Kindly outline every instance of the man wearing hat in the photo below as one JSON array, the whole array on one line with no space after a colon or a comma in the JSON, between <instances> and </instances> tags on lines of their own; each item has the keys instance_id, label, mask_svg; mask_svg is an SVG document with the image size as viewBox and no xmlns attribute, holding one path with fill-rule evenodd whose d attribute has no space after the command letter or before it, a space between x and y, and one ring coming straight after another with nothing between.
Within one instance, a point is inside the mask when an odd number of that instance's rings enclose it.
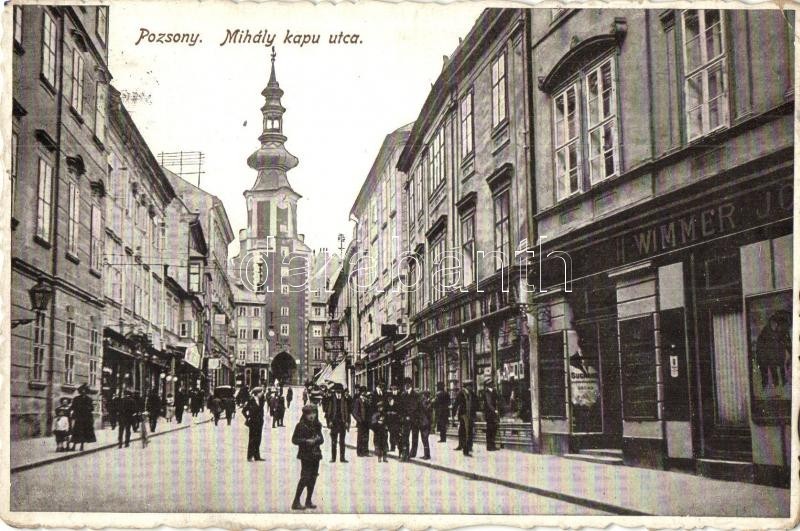
<instances>
[{"instance_id":1,"label":"man wearing hat","mask_svg":"<svg viewBox=\"0 0 800 531\"><path fill-rule=\"evenodd\" d=\"M356 423L357 433L357 456L364 457L369 457L369 444L370 422L371 416L370 405L368 399L366 386L361 386L359 392L354 401L352 414Z\"/></svg>"},{"instance_id":2,"label":"man wearing hat","mask_svg":"<svg viewBox=\"0 0 800 531\"><path fill-rule=\"evenodd\" d=\"M123 442L125 447L129 447L132 427L134 425L137 414L137 405L130 389L125 389L123 394L118 403L118 409L117 416L119 432L118 433L118 444L119 448L123 448Z\"/></svg>"},{"instance_id":3,"label":"man wearing hat","mask_svg":"<svg viewBox=\"0 0 800 531\"><path fill-rule=\"evenodd\" d=\"M247 403L243 409L243 414L246 420L245 423L249 430L247 461L263 461L260 455L260 448L264 419L264 405L265 401L263 397L261 388L254 388Z\"/></svg>"},{"instance_id":4,"label":"man wearing hat","mask_svg":"<svg viewBox=\"0 0 800 531\"><path fill-rule=\"evenodd\" d=\"M474 423L477 407L477 400L474 392L472 389L472 380L464 380L462 388L456 397L454 406L455 414L459 422L459 445L456 449L461 449L465 456L471 457Z\"/></svg>"},{"instance_id":5,"label":"man wearing hat","mask_svg":"<svg viewBox=\"0 0 800 531\"><path fill-rule=\"evenodd\" d=\"M326 420L331 436L331 462L336 462L337 439L339 446L339 452L340 462L344 463L348 462L345 457L345 433L350 429L350 412L349 401L344 395L344 389L342 383L335 383L332 388L332 393L327 402L326 416Z\"/></svg>"},{"instance_id":6,"label":"man wearing hat","mask_svg":"<svg viewBox=\"0 0 800 531\"><path fill-rule=\"evenodd\" d=\"M499 417L498 395L493 382L492 378L488 377L484 381L483 404L483 411L486 424L486 437L487 451L494 451L498 450L495 443Z\"/></svg>"},{"instance_id":7,"label":"man wearing hat","mask_svg":"<svg viewBox=\"0 0 800 531\"><path fill-rule=\"evenodd\" d=\"M400 407L401 411L400 420L401 431L400 442L400 456L402 461L408 461L410 457L416 457L416 453L418 448L420 411L420 397L417 392L413 389L413 380L409 377L404 378L404 388L400 398ZM411 441L408 440L410 435Z\"/></svg>"}]
</instances>

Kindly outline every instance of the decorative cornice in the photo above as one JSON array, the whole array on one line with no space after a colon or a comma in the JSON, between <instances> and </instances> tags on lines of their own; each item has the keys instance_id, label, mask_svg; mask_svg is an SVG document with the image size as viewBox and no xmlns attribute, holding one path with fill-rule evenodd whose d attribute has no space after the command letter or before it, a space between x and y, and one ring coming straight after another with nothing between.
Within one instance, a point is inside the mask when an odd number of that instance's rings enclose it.
<instances>
[{"instance_id":1,"label":"decorative cornice","mask_svg":"<svg viewBox=\"0 0 800 531\"><path fill-rule=\"evenodd\" d=\"M601 56L616 47L620 47L624 41L627 33L627 23L625 17L615 17L609 33L593 36L583 40L573 37L571 48L555 64L547 75L538 79L538 88L545 93L551 93L566 80L575 74L589 62Z\"/></svg>"},{"instance_id":2,"label":"decorative cornice","mask_svg":"<svg viewBox=\"0 0 800 531\"><path fill-rule=\"evenodd\" d=\"M471 191L463 196L456 204L456 208L459 213L462 214L471 209L475 208L477 200L477 194L475 191Z\"/></svg>"},{"instance_id":3,"label":"decorative cornice","mask_svg":"<svg viewBox=\"0 0 800 531\"><path fill-rule=\"evenodd\" d=\"M447 214L441 214L425 233L426 239L429 241L436 236L446 228L447 224Z\"/></svg>"},{"instance_id":4,"label":"decorative cornice","mask_svg":"<svg viewBox=\"0 0 800 531\"><path fill-rule=\"evenodd\" d=\"M68 170L78 176L83 176L86 172L86 168L83 159L80 155L76 155L72 156L66 156L66 162Z\"/></svg>"},{"instance_id":5,"label":"decorative cornice","mask_svg":"<svg viewBox=\"0 0 800 531\"><path fill-rule=\"evenodd\" d=\"M35 137L48 151L53 152L57 149L57 145L55 141L45 130L41 129L37 129L34 134Z\"/></svg>"},{"instance_id":6,"label":"decorative cornice","mask_svg":"<svg viewBox=\"0 0 800 531\"><path fill-rule=\"evenodd\" d=\"M495 192L499 190L511 182L514 172L514 166L510 163L506 162L499 167L486 178L486 182L492 191Z\"/></svg>"}]
</instances>

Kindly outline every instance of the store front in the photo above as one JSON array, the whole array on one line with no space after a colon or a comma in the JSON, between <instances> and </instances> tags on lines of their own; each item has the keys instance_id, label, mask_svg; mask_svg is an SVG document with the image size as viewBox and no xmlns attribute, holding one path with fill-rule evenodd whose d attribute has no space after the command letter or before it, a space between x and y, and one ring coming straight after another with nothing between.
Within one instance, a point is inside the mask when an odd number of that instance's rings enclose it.
<instances>
[{"instance_id":1,"label":"store front","mask_svg":"<svg viewBox=\"0 0 800 531\"><path fill-rule=\"evenodd\" d=\"M778 484L788 482L791 355L792 188L790 164L722 191L699 190L695 195L676 197L670 207L625 213L629 222L605 224L616 229L603 235L592 234L582 248L565 246L572 258L574 281L569 291L556 289L556 277L537 299L539 413L543 452L564 454L592 450L619 450L626 464L659 468L685 468L710 476Z\"/></svg>"}]
</instances>

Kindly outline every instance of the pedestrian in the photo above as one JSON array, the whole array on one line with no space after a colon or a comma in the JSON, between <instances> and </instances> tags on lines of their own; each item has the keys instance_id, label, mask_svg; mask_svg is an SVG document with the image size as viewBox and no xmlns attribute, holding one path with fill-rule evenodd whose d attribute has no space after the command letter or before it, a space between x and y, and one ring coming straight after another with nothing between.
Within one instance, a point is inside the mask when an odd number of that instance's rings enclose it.
<instances>
[{"instance_id":1,"label":"pedestrian","mask_svg":"<svg viewBox=\"0 0 800 531\"><path fill-rule=\"evenodd\" d=\"M175 413L175 401L174 397L172 393L168 393L166 399L165 417L166 421L171 423L174 417Z\"/></svg>"},{"instance_id":2,"label":"pedestrian","mask_svg":"<svg viewBox=\"0 0 800 531\"><path fill-rule=\"evenodd\" d=\"M400 396L400 455L401 461L407 461L412 457L416 457L416 453L418 445L419 431L419 404L420 398L417 392L413 388L413 382L409 376L404 379L404 387L403 392Z\"/></svg>"},{"instance_id":3,"label":"pedestrian","mask_svg":"<svg viewBox=\"0 0 800 531\"><path fill-rule=\"evenodd\" d=\"M429 391L425 389L420 400L419 413L419 431L424 453L421 459L426 460L431 460L430 451L429 438L432 426L433 406L433 402ZM413 447L411 453L415 455Z\"/></svg>"},{"instance_id":4,"label":"pedestrian","mask_svg":"<svg viewBox=\"0 0 800 531\"><path fill-rule=\"evenodd\" d=\"M383 402L386 400L387 396L385 385L385 381L381 380L376 387L375 392L373 398L373 403L375 406L379 402Z\"/></svg>"},{"instance_id":5,"label":"pedestrian","mask_svg":"<svg viewBox=\"0 0 800 531\"><path fill-rule=\"evenodd\" d=\"M243 410L243 414L246 420L244 424L248 427L249 433L247 459L249 461L263 461L260 455L260 448L264 419L264 405L265 401L263 397L261 388L254 388Z\"/></svg>"},{"instance_id":6,"label":"pedestrian","mask_svg":"<svg viewBox=\"0 0 800 531\"><path fill-rule=\"evenodd\" d=\"M108 417L110 425L112 431L116 429L117 421L117 413L119 405L120 397L118 393L114 392L108 401L107 406Z\"/></svg>"},{"instance_id":7,"label":"pedestrian","mask_svg":"<svg viewBox=\"0 0 800 531\"><path fill-rule=\"evenodd\" d=\"M292 438L292 443L298 446L297 458L301 460L301 473L292 505L292 510L313 509L317 508L312 502L312 497L319 470L319 462L322 457L321 445L324 441L321 424L317 417L317 408L312 405L303 406L303 413L294 430ZM306 489L306 498L305 505L301 505L300 498L304 488Z\"/></svg>"},{"instance_id":8,"label":"pedestrian","mask_svg":"<svg viewBox=\"0 0 800 531\"><path fill-rule=\"evenodd\" d=\"M249 389L247 385L242 385L240 388L238 393L236 397L236 405L242 407L246 404L249 398Z\"/></svg>"},{"instance_id":9,"label":"pedestrian","mask_svg":"<svg viewBox=\"0 0 800 531\"><path fill-rule=\"evenodd\" d=\"M494 451L499 450L496 445L496 436L499 418L498 399L498 395L491 378L486 378L484 382L483 401L483 413L486 424L486 443L487 451Z\"/></svg>"},{"instance_id":10,"label":"pedestrian","mask_svg":"<svg viewBox=\"0 0 800 531\"><path fill-rule=\"evenodd\" d=\"M126 389L122 398L120 398L118 412L118 425L119 429L118 440L118 446L122 449L124 441L125 448L129 446L132 426L134 425L136 416L136 403L131 391Z\"/></svg>"},{"instance_id":11,"label":"pedestrian","mask_svg":"<svg viewBox=\"0 0 800 531\"><path fill-rule=\"evenodd\" d=\"M225 411L227 425L230 426L232 421L232 419L235 415L236 406L234 398L230 397L226 397L223 401L223 407Z\"/></svg>"},{"instance_id":12,"label":"pedestrian","mask_svg":"<svg viewBox=\"0 0 800 531\"><path fill-rule=\"evenodd\" d=\"M387 421L387 426L390 451L394 451L399 446L400 432L401 427L400 416L399 387L394 383L390 386L390 391L385 400L385 410Z\"/></svg>"},{"instance_id":13,"label":"pedestrian","mask_svg":"<svg viewBox=\"0 0 800 531\"><path fill-rule=\"evenodd\" d=\"M185 391L183 387L180 387L176 393L175 400L175 417L178 424L182 423L183 414L186 407L188 398Z\"/></svg>"},{"instance_id":14,"label":"pedestrian","mask_svg":"<svg viewBox=\"0 0 800 531\"><path fill-rule=\"evenodd\" d=\"M162 409L162 401L158 389L154 387L150 391L147 397L145 411L149 419L149 427L151 433L155 433L159 416L160 416Z\"/></svg>"},{"instance_id":15,"label":"pedestrian","mask_svg":"<svg viewBox=\"0 0 800 531\"><path fill-rule=\"evenodd\" d=\"M192 417L196 417L201 409L202 405L203 398L201 394L199 389L195 388L190 392L190 406Z\"/></svg>"},{"instance_id":16,"label":"pedestrian","mask_svg":"<svg viewBox=\"0 0 800 531\"><path fill-rule=\"evenodd\" d=\"M306 405L307 405L309 398L309 386L307 385L303 390L302 398L304 407Z\"/></svg>"},{"instance_id":17,"label":"pedestrian","mask_svg":"<svg viewBox=\"0 0 800 531\"><path fill-rule=\"evenodd\" d=\"M388 462L387 454L388 452L387 427L387 420L385 410L384 402L378 402L375 411L372 415L371 420L371 426L374 433L373 441L375 452L379 462Z\"/></svg>"},{"instance_id":18,"label":"pedestrian","mask_svg":"<svg viewBox=\"0 0 800 531\"><path fill-rule=\"evenodd\" d=\"M276 393L275 404L275 414L277 418L277 422L279 427L284 427L284 417L286 408L285 400L281 389Z\"/></svg>"},{"instance_id":19,"label":"pedestrian","mask_svg":"<svg viewBox=\"0 0 800 531\"><path fill-rule=\"evenodd\" d=\"M369 448L369 438L371 414L370 410L370 406L367 395L367 388L362 386L358 395L354 401L352 415L356 423L357 435L357 456L362 457L367 457L370 455Z\"/></svg>"},{"instance_id":20,"label":"pedestrian","mask_svg":"<svg viewBox=\"0 0 800 531\"><path fill-rule=\"evenodd\" d=\"M53 432L56 443L56 452L68 451L69 447L70 423L70 405L71 399L68 397L62 397L58 400L60 405L55 409L55 417L53 423Z\"/></svg>"},{"instance_id":21,"label":"pedestrian","mask_svg":"<svg viewBox=\"0 0 800 531\"><path fill-rule=\"evenodd\" d=\"M212 395L209 400L208 406L209 410L212 414L215 427L218 426L218 422L221 416L223 409L222 401L221 398L215 395Z\"/></svg>"},{"instance_id":22,"label":"pedestrian","mask_svg":"<svg viewBox=\"0 0 800 531\"><path fill-rule=\"evenodd\" d=\"M332 394L329 400L326 417L327 425L330 430L331 440L331 462L336 462L337 441L339 448L340 463L348 463L345 457L345 434L350 428L350 405L344 393L344 389L342 383L335 383L332 388Z\"/></svg>"},{"instance_id":23,"label":"pedestrian","mask_svg":"<svg viewBox=\"0 0 800 531\"><path fill-rule=\"evenodd\" d=\"M291 387L290 386L287 390L286 395L286 408L288 409L291 405L291 403L293 399L293 391Z\"/></svg>"},{"instance_id":24,"label":"pedestrian","mask_svg":"<svg viewBox=\"0 0 800 531\"><path fill-rule=\"evenodd\" d=\"M85 443L92 443L96 442L96 438L94 430L93 400L88 396L89 386L85 383L78 388L78 395L71 401L71 421L70 439L72 446L72 450L75 450L78 443L80 443L80 450L83 451Z\"/></svg>"},{"instance_id":25,"label":"pedestrian","mask_svg":"<svg viewBox=\"0 0 800 531\"><path fill-rule=\"evenodd\" d=\"M437 391L435 399L435 413L437 429L439 436L439 443L446 442L447 428L450 415L450 397L445 388L444 382L437 382Z\"/></svg>"},{"instance_id":26,"label":"pedestrian","mask_svg":"<svg viewBox=\"0 0 800 531\"><path fill-rule=\"evenodd\" d=\"M459 445L455 450L462 450L465 456L471 457L473 438L474 423L477 407L477 400L472 389L472 381L468 379L464 380L462 388L455 400L455 415L459 422Z\"/></svg>"}]
</instances>

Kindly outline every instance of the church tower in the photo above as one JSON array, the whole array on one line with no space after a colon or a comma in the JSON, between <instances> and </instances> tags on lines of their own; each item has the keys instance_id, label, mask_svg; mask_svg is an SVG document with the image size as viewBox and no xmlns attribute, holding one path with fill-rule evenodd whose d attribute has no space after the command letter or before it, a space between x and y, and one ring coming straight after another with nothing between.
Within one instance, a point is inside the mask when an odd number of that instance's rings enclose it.
<instances>
[{"instance_id":1,"label":"church tower","mask_svg":"<svg viewBox=\"0 0 800 531\"><path fill-rule=\"evenodd\" d=\"M275 66L276 53L272 49L269 82L261 93L265 101L260 110L262 115L262 131L258 138L260 145L247 159L248 166L257 172L253 186L244 192L247 211L247 228L239 232L240 254L232 260L231 273L236 285L235 297L237 328L237 378L247 386L272 385L277 379L286 384L302 384L307 377L305 369L306 341L305 311L308 294L308 266L311 252L297 226L297 204L301 196L292 188L286 173L297 166L300 161L284 147L287 139L283 131L285 109L280 101L284 93L277 80Z\"/></svg>"}]
</instances>

